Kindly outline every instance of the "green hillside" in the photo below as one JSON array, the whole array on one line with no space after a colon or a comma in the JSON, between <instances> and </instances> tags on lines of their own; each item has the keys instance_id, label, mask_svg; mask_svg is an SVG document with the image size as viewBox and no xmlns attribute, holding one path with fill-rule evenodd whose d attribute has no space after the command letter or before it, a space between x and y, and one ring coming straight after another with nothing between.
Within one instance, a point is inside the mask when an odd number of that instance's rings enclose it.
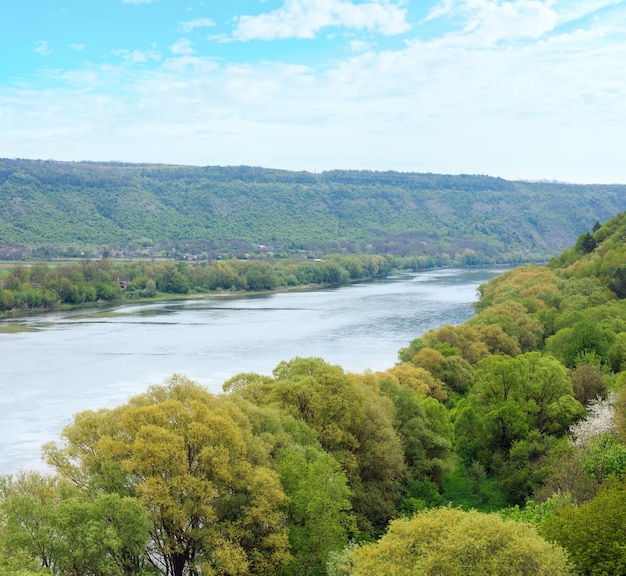
<instances>
[{"instance_id":1,"label":"green hillside","mask_svg":"<svg viewBox=\"0 0 626 576\"><path fill-rule=\"evenodd\" d=\"M243 242L247 246L265 244L279 250L294 248L386 252L398 254L457 254L468 248L488 257L517 261L549 257L572 245L578 235L626 208L626 186L515 182L484 176L355 171L330 171L317 174L247 167L195 167L162 165L18 160L0 159L0 246L57 247L72 244L81 247L128 247L149 239L157 247L175 243L184 251L199 251Z\"/></svg>"}]
</instances>

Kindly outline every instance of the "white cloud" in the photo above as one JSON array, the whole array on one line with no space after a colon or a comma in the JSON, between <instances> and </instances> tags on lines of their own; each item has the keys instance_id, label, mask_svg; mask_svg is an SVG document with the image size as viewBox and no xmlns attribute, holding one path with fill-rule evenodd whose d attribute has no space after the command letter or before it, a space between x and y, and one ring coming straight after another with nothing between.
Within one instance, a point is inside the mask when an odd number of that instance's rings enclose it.
<instances>
[{"instance_id":1,"label":"white cloud","mask_svg":"<svg viewBox=\"0 0 626 576\"><path fill-rule=\"evenodd\" d=\"M200 18L180 23L179 29L184 33L188 33L192 31L197 28L207 27L211 27L215 26L215 22L210 18Z\"/></svg>"},{"instance_id":2,"label":"white cloud","mask_svg":"<svg viewBox=\"0 0 626 576\"><path fill-rule=\"evenodd\" d=\"M122 0L122 3L125 4L148 4L152 3L153 0Z\"/></svg>"},{"instance_id":3,"label":"white cloud","mask_svg":"<svg viewBox=\"0 0 626 576\"><path fill-rule=\"evenodd\" d=\"M515 2L503 2L499 3L483 0L478 6L466 28L466 32L471 32L474 36L479 37L483 43L490 44L502 39L525 38L537 38L550 31L554 28L557 22L557 13L549 7L550 2L545 3L535 0L519 0Z\"/></svg>"},{"instance_id":4,"label":"white cloud","mask_svg":"<svg viewBox=\"0 0 626 576\"><path fill-rule=\"evenodd\" d=\"M223 44L225 43L229 43L233 41L231 37L226 34L222 33L223 34L219 34L211 35L207 36L207 40L209 40Z\"/></svg>"},{"instance_id":5,"label":"white cloud","mask_svg":"<svg viewBox=\"0 0 626 576\"><path fill-rule=\"evenodd\" d=\"M122 58L125 62L133 64L138 63L147 63L151 61L160 61L162 57L160 53L153 51L130 50L126 49L120 49L112 51L113 54Z\"/></svg>"},{"instance_id":6,"label":"white cloud","mask_svg":"<svg viewBox=\"0 0 626 576\"><path fill-rule=\"evenodd\" d=\"M466 40L471 40L474 44L483 46L493 44L501 40L512 40L518 38L537 38L554 29L558 22L558 13L552 8L554 0L445 0L432 9L425 21L446 17L460 19L465 22L462 33Z\"/></svg>"},{"instance_id":7,"label":"white cloud","mask_svg":"<svg viewBox=\"0 0 626 576\"><path fill-rule=\"evenodd\" d=\"M343 27L360 30L376 31L384 35L395 35L408 31L410 27L406 20L406 10L397 5L385 0L375 0L359 4L343 0L285 0L284 7L256 16L243 15L238 18L233 37L238 40L247 41L256 39L263 40L294 38L313 38L325 27Z\"/></svg>"},{"instance_id":8,"label":"white cloud","mask_svg":"<svg viewBox=\"0 0 626 576\"><path fill-rule=\"evenodd\" d=\"M186 38L179 38L174 44L169 47L170 51L175 55L180 56L186 56L191 55L195 53L192 42Z\"/></svg>"},{"instance_id":9,"label":"white cloud","mask_svg":"<svg viewBox=\"0 0 626 576\"><path fill-rule=\"evenodd\" d=\"M78 52L81 52L87 46L84 44L70 44L70 48Z\"/></svg>"},{"instance_id":10,"label":"white cloud","mask_svg":"<svg viewBox=\"0 0 626 576\"><path fill-rule=\"evenodd\" d=\"M40 41L36 43L36 47L33 50L43 56L48 56L52 54L53 50L48 46L48 42L46 41Z\"/></svg>"}]
</instances>

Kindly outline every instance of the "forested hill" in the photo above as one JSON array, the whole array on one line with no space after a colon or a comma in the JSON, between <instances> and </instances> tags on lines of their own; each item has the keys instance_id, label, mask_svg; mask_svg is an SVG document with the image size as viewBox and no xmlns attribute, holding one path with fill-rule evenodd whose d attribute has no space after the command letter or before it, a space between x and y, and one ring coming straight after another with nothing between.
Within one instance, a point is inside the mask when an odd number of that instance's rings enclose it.
<instances>
[{"instance_id":1,"label":"forested hill","mask_svg":"<svg viewBox=\"0 0 626 576\"><path fill-rule=\"evenodd\" d=\"M332 250L341 249L409 254L457 255L469 249L492 259L516 261L549 257L572 245L580 234L626 209L626 185L577 185L548 182L523 182L483 176L358 171L298 172L247 167L197 167L166 165L45 161L0 159L0 246L51 247L74 245L81 247L127 247L134 245L177 246L184 251L198 251L242 243L281 250L291 248Z\"/></svg>"}]
</instances>

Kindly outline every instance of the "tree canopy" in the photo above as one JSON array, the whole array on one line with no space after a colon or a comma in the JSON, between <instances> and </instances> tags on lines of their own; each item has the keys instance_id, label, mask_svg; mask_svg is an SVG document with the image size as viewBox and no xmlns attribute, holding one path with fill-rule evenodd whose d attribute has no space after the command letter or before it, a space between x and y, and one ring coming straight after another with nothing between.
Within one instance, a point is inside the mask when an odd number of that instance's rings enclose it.
<instances>
[{"instance_id":1,"label":"tree canopy","mask_svg":"<svg viewBox=\"0 0 626 576\"><path fill-rule=\"evenodd\" d=\"M471 576L564 576L572 573L564 550L542 539L531 525L502 520L499 516L448 508L442 508L420 513L409 519L400 519L392 521L386 534L377 542L356 547L350 550L336 562L335 574L344 574L352 576L425 576L435 574L443 576L456 576L460 574Z\"/></svg>"}]
</instances>

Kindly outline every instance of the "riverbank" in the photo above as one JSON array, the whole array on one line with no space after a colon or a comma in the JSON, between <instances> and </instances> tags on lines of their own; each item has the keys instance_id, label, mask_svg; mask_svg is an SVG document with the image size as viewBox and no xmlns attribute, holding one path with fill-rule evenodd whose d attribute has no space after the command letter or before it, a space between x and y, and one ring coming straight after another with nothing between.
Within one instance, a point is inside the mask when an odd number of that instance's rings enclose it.
<instances>
[{"instance_id":1,"label":"riverbank","mask_svg":"<svg viewBox=\"0 0 626 576\"><path fill-rule=\"evenodd\" d=\"M248 290L205 292L183 294L159 293L153 297L121 298L117 300L101 301L77 304L61 304L49 308L25 309L7 311L0 313L0 334L36 330L31 327L24 326L21 330L18 324L2 325L2 321L36 317L54 312L101 310L111 309L124 305L156 304L170 301L174 302L179 301L218 298L222 299L229 298L235 299L245 297L277 294L295 292L305 292L339 287L346 284L325 285L312 283L307 285L289 286L283 286L273 289L253 291ZM350 281L349 284L370 281L372 279L356 279Z\"/></svg>"},{"instance_id":2,"label":"riverbank","mask_svg":"<svg viewBox=\"0 0 626 576\"><path fill-rule=\"evenodd\" d=\"M5 271L0 289L0 322L55 311L107 308L124 304L157 302L204 298L222 298L335 288L357 282L384 280L393 274L452 268L471 269L477 266L425 266L417 269L388 256L352 256L335 255L324 260L270 263L255 261L218 261L213 266L198 267L182 262L149 263L145 262L117 263L110 261L85 261L65 267L50 268L44 263ZM493 266L508 270L511 265L495 264Z\"/></svg>"}]
</instances>

